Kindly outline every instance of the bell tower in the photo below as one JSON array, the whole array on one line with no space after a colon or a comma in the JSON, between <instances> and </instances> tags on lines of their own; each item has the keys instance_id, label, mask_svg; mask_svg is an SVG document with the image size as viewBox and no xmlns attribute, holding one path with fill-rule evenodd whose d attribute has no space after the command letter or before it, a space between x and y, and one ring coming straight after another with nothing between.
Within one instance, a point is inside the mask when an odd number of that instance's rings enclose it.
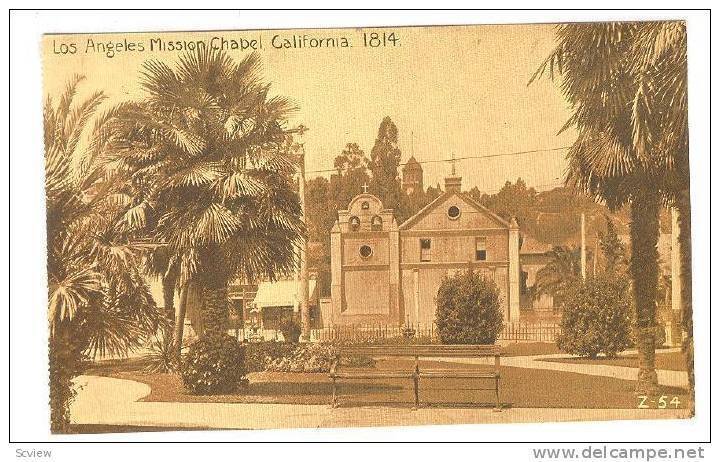
<instances>
[{"instance_id":1,"label":"bell tower","mask_svg":"<svg viewBox=\"0 0 720 462\"><path fill-rule=\"evenodd\" d=\"M402 183L403 191L408 195L410 195L417 191L421 192L424 191L423 184L423 170L419 162L412 155L402 170Z\"/></svg>"}]
</instances>

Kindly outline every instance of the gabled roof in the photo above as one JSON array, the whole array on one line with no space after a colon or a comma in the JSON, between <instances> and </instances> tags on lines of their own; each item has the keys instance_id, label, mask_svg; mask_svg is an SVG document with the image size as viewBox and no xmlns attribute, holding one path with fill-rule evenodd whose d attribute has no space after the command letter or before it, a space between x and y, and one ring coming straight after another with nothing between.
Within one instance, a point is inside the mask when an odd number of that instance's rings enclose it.
<instances>
[{"instance_id":1,"label":"gabled roof","mask_svg":"<svg viewBox=\"0 0 720 462\"><path fill-rule=\"evenodd\" d=\"M530 236L526 234L523 236L521 249L520 250L520 254L526 254L524 255L535 254L544 254L553 250L552 244L543 243Z\"/></svg>"},{"instance_id":2,"label":"gabled roof","mask_svg":"<svg viewBox=\"0 0 720 462\"><path fill-rule=\"evenodd\" d=\"M510 228L514 226L509 222L500 217L470 197L468 194L454 191L446 191L415 214L403 222L397 229L402 230L407 229L425 216L439 204L455 194L474 208L490 217L503 227Z\"/></svg>"}]
</instances>

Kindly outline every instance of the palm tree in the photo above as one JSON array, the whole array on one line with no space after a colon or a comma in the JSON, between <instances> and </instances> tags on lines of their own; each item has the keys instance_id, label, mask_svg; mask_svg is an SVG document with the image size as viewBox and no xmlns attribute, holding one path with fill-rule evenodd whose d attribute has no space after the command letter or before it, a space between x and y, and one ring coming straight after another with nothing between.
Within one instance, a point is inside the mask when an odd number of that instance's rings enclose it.
<instances>
[{"instance_id":1,"label":"palm tree","mask_svg":"<svg viewBox=\"0 0 720 462\"><path fill-rule=\"evenodd\" d=\"M45 176L47 219L47 260L49 291L48 316L50 330L49 347L51 426L52 432L67 432L69 428L68 408L73 396L72 379L81 372L81 360L87 357L124 354L142 345L147 337L156 331L162 321L139 269L140 259L149 246L131 242L132 232L120 224L124 215L130 206L123 191L124 185L111 174L100 167L99 135L114 111L98 116L94 127L87 126L106 97L98 91L79 104L73 104L77 88L83 77L74 76L56 104L48 95L44 108ZM85 144L83 137L88 130L90 142Z\"/></svg>"},{"instance_id":2,"label":"palm tree","mask_svg":"<svg viewBox=\"0 0 720 462\"><path fill-rule=\"evenodd\" d=\"M156 358L155 364L149 369L155 372L169 372L177 370L179 366L180 354L182 347L182 334L184 325L186 298L176 307L174 297L175 297L178 274L178 266L173 256L169 254L167 247L159 245L149 252L145 259L144 270L147 275L156 280L160 281L162 287L163 307L163 313L167 319L166 328L159 332L151 346L154 351ZM181 320L175 325L175 319Z\"/></svg>"},{"instance_id":3,"label":"palm tree","mask_svg":"<svg viewBox=\"0 0 720 462\"><path fill-rule=\"evenodd\" d=\"M537 271L533 293L534 298L544 294L552 296L556 304L562 306L566 294L569 288L581 279L580 256L580 249L572 249L562 246L555 246L550 253L550 261L542 268Z\"/></svg>"},{"instance_id":4,"label":"palm tree","mask_svg":"<svg viewBox=\"0 0 720 462\"><path fill-rule=\"evenodd\" d=\"M614 210L629 202L631 210L631 248L630 268L636 309L640 366L637 391L653 395L657 390L657 376L654 368L656 309L655 299L659 271L657 245L659 228L658 215L662 204L675 205L682 210L685 226L689 230L687 122L686 40L684 24L679 22L568 24L557 27L558 45L531 80L548 71L552 77L556 72L562 78L561 89L575 111L563 129L574 126L580 134L568 154L570 163L567 181L579 190L591 194ZM685 269L688 292L685 297L686 314L689 319L689 264ZM686 319L688 332L692 331L691 320ZM689 259L689 247L685 247L683 254Z\"/></svg>"},{"instance_id":5,"label":"palm tree","mask_svg":"<svg viewBox=\"0 0 720 462\"><path fill-rule=\"evenodd\" d=\"M254 53L237 64L225 53L207 49L181 55L174 68L163 62L154 60L143 63L142 85L147 95L142 101L126 105L114 124L112 138L114 152L113 163L143 186L136 198L137 222L142 222L152 239L164 245L177 268L177 285L181 293L181 308L186 304L189 285L196 285L201 289L203 310L202 323L206 334L221 334L227 331L228 303L228 282L238 277L248 280L273 279L294 270L297 243L304 230L298 196L292 179L295 171L296 149L285 126L287 117L292 108L285 98L269 96L270 88L258 77L259 59ZM181 340L182 312L176 315L176 347L179 351Z\"/></svg>"}]
</instances>

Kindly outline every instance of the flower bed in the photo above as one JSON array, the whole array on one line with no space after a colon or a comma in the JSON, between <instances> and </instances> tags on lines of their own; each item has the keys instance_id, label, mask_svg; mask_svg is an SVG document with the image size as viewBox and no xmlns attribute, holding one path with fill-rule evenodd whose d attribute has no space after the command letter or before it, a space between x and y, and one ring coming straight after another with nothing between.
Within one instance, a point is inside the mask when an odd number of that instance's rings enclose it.
<instances>
[{"instance_id":1,"label":"flower bed","mask_svg":"<svg viewBox=\"0 0 720 462\"><path fill-rule=\"evenodd\" d=\"M246 372L329 372L335 353L335 346L327 343L311 343L295 344L276 342L263 342L245 344L246 358ZM343 359L343 365L347 367L374 367L374 359L367 357L352 357Z\"/></svg>"}]
</instances>

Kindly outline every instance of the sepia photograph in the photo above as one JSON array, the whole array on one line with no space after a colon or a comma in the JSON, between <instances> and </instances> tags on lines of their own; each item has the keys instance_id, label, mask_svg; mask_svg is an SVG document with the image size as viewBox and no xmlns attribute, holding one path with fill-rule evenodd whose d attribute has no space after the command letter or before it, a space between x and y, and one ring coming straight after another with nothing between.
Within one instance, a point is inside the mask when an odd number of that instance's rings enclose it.
<instances>
[{"instance_id":1,"label":"sepia photograph","mask_svg":"<svg viewBox=\"0 0 720 462\"><path fill-rule=\"evenodd\" d=\"M47 292L46 325L36 325L32 340L46 353L47 419L32 424L71 441L86 435L198 432L475 425L475 433L498 423L512 432L516 424L629 421L649 428L656 421L692 421L710 406L696 391L693 276L710 269L694 266L693 250L704 252L710 242L697 240L695 197L695 160L690 148L688 23L682 13L662 19L432 23L379 26L178 30L55 29L38 36L42 152L32 153L45 168L31 174L41 180L44 224L38 241ZM528 460L562 460L537 454Z\"/></svg>"}]
</instances>

